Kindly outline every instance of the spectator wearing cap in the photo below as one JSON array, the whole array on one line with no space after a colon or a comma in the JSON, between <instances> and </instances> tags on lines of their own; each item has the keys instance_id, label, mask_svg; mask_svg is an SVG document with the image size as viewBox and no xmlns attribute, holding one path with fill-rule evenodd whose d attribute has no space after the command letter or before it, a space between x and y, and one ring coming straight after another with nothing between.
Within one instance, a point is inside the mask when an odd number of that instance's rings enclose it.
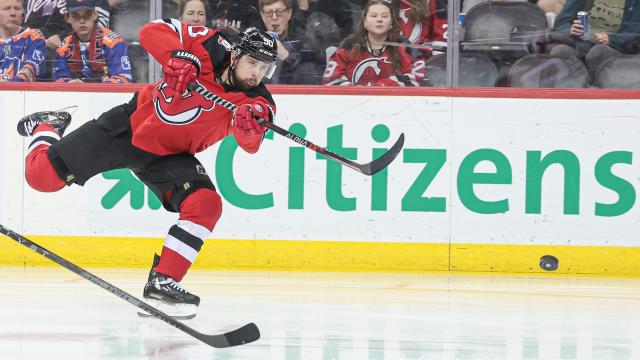
<instances>
[{"instance_id":1,"label":"spectator wearing cap","mask_svg":"<svg viewBox=\"0 0 640 360\"><path fill-rule=\"evenodd\" d=\"M107 28L100 28L97 24L98 17L94 0L67 0L67 12L64 19L72 27L72 33L65 38L56 50L56 58L53 71L55 80L59 82L94 82L127 83L131 81L131 65L125 40L116 33Z\"/></svg>"},{"instance_id":2,"label":"spectator wearing cap","mask_svg":"<svg viewBox=\"0 0 640 360\"><path fill-rule=\"evenodd\" d=\"M23 0L26 8L25 23L28 27L40 29L45 36L48 48L53 51L60 45L63 37L70 32L67 24L64 19L64 15L67 11L66 6L67 1L63 0ZM110 15L109 4L107 0L100 0L96 2L96 10L98 13L98 23L100 27L108 27Z\"/></svg>"},{"instance_id":3,"label":"spectator wearing cap","mask_svg":"<svg viewBox=\"0 0 640 360\"><path fill-rule=\"evenodd\" d=\"M42 34L39 30L22 27L24 11L22 0L0 0L0 81L22 82L35 81L43 72L46 48L45 40Z\"/></svg>"}]
</instances>

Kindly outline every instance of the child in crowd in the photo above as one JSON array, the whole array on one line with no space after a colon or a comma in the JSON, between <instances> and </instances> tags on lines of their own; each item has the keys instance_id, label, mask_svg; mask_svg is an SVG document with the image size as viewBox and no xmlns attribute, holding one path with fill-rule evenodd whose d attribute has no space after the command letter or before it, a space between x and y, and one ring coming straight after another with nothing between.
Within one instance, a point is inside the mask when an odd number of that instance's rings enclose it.
<instances>
[{"instance_id":1,"label":"child in crowd","mask_svg":"<svg viewBox=\"0 0 640 360\"><path fill-rule=\"evenodd\" d=\"M131 65L125 40L108 28L98 28L97 23L98 15L95 9L95 0L67 0L67 13L64 18L71 26L73 30L72 34L67 36L56 50L56 58L53 71L55 80L59 82L92 82L125 83L131 82Z\"/></svg>"}]
</instances>

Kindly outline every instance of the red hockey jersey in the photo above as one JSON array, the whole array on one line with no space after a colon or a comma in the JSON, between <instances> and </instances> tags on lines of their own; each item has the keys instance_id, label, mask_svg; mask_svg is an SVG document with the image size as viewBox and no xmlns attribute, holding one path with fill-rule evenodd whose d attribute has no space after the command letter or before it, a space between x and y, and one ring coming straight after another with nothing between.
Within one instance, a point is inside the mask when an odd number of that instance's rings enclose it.
<instances>
[{"instance_id":1,"label":"red hockey jersey","mask_svg":"<svg viewBox=\"0 0 640 360\"><path fill-rule=\"evenodd\" d=\"M404 47L399 47L400 61L400 67L396 73L392 66L389 47L386 47L379 56L374 56L371 51L353 50L341 46L334 55L329 58L323 77L323 84L332 85L361 85L368 86L372 85L381 86L419 86L415 76L412 72L414 65L414 60L406 51Z\"/></svg>"},{"instance_id":2,"label":"red hockey jersey","mask_svg":"<svg viewBox=\"0 0 640 360\"><path fill-rule=\"evenodd\" d=\"M249 153L257 152L264 135L245 136L233 131L231 124L232 112L195 92L189 91L183 93L180 99L173 98L162 80L144 88L138 92L137 109L131 116L131 125L133 133L132 143L136 147L155 154L164 155L186 152L193 154L200 152L231 134L233 134L239 146ZM216 79L216 74L221 73L228 64L232 46L220 31L204 27L185 25L174 19L155 20L142 27L139 36L142 47L161 64L166 64L173 50L186 50L197 56L201 62L201 71L197 82L215 94L236 105L261 101L270 108L270 121L275 117L275 103L265 86L261 83L254 89L247 91L221 84Z\"/></svg>"},{"instance_id":3,"label":"red hockey jersey","mask_svg":"<svg viewBox=\"0 0 640 360\"><path fill-rule=\"evenodd\" d=\"M433 42L442 42L446 43L446 38L445 34L447 29L447 22L446 15L444 18L438 17L437 1L429 1L429 7L430 17L419 23L415 23L410 19L410 15L413 9L411 5L408 1L401 1L399 11L399 20L401 35L411 43L420 45Z\"/></svg>"}]
</instances>

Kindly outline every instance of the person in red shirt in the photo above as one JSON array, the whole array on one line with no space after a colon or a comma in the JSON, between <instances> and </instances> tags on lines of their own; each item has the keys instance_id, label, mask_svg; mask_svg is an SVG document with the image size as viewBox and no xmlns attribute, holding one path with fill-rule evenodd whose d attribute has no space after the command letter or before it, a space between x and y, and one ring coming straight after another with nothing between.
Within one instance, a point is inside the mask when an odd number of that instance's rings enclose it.
<instances>
[{"instance_id":1,"label":"person in red shirt","mask_svg":"<svg viewBox=\"0 0 640 360\"><path fill-rule=\"evenodd\" d=\"M162 201L166 210L180 213L179 220L168 230L160 257L156 256L142 295L150 304L176 318L194 317L201 298L184 290L179 284L219 219L222 209L221 199L204 168L194 155L230 135L234 137L240 147L249 153L257 153L266 130L257 120L273 121L276 108L272 96L261 81L273 74L278 47L270 35L255 28L247 28L232 45L223 33L210 28L183 24L174 19L155 20L141 28L139 35L142 47L163 66L163 79L138 91L129 103L115 107L63 137L62 136L72 117L67 112L38 112L22 118L18 123L18 134L32 137L26 158L25 177L30 186L41 192L54 192L74 183L80 185L99 173L116 168L130 168ZM196 83L237 106L234 112L186 88L191 83Z\"/></svg>"},{"instance_id":2,"label":"person in red shirt","mask_svg":"<svg viewBox=\"0 0 640 360\"><path fill-rule=\"evenodd\" d=\"M439 47L446 46L446 39L444 36L446 29L446 17L442 18L438 16L437 1L417 0L404 0L399 2L399 24L402 36L412 45L431 45L437 48ZM431 51L428 51L427 57L431 55Z\"/></svg>"},{"instance_id":3,"label":"person in red shirt","mask_svg":"<svg viewBox=\"0 0 640 360\"><path fill-rule=\"evenodd\" d=\"M394 15L392 3L387 0L369 0L364 8L361 21L357 30L343 41L336 52L330 57L324 73L322 83L329 85L350 85L407 86L418 86L418 82L412 72L414 60L404 46L397 46L400 42L400 31L398 22Z\"/></svg>"}]
</instances>

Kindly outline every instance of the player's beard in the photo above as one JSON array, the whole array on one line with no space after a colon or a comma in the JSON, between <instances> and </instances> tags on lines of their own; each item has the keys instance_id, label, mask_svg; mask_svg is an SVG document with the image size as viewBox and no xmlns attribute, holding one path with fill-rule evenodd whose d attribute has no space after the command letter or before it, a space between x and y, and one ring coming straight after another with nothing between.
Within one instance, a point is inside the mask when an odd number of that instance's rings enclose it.
<instances>
[{"instance_id":1,"label":"player's beard","mask_svg":"<svg viewBox=\"0 0 640 360\"><path fill-rule=\"evenodd\" d=\"M237 87L244 91L249 90L257 86L258 82L256 78L243 79L239 79L236 75L236 72L234 68L231 74L231 75L233 79L233 84Z\"/></svg>"}]
</instances>

